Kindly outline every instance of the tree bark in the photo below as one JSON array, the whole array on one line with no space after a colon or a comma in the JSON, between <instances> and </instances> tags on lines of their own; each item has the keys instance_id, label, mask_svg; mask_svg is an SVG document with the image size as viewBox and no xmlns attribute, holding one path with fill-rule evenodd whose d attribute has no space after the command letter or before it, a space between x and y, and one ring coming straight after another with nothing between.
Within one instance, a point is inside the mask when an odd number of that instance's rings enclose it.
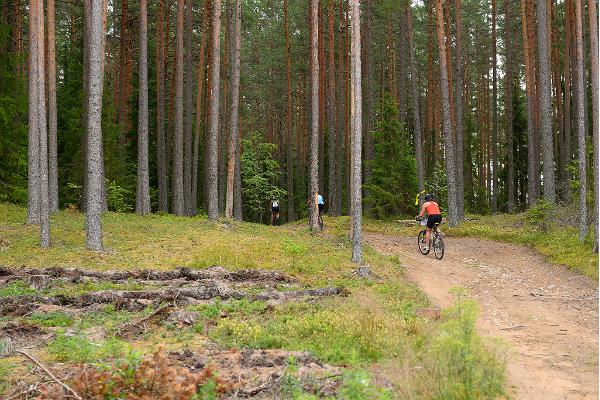
<instances>
[{"instance_id":1,"label":"tree bark","mask_svg":"<svg viewBox=\"0 0 600 400\"><path fill-rule=\"evenodd\" d=\"M55 0L47 0L47 63L48 69L47 73L48 83L48 158L49 180L49 202L50 212L59 211L58 186L57 144L57 112L56 89L56 59L55 55L56 51L55 30Z\"/></svg>"},{"instance_id":2,"label":"tree bark","mask_svg":"<svg viewBox=\"0 0 600 400\"><path fill-rule=\"evenodd\" d=\"M359 0L350 0L351 32L351 135L351 182L352 194L351 198L352 218L352 261L358 264L362 264L362 157L361 153L362 147L362 93L361 70L361 51L360 28L360 7Z\"/></svg>"},{"instance_id":3,"label":"tree bark","mask_svg":"<svg viewBox=\"0 0 600 400\"><path fill-rule=\"evenodd\" d=\"M295 210L294 187L294 167L293 150L294 150L292 110L293 105L292 92L291 67L290 39L289 34L288 4L288 0L284 0L283 8L284 16L285 43L286 63L286 93L287 97L286 116L286 136L287 140L286 153L286 172L287 194L287 217L288 221L293 221L296 219ZM329 188L330 195L333 187L330 179ZM329 133L331 138L332 125L329 124ZM330 176L333 171L330 169ZM331 162L331 154L330 156L330 164ZM333 3L329 6L332 7ZM335 84L334 82L329 84Z\"/></svg>"},{"instance_id":4,"label":"tree bark","mask_svg":"<svg viewBox=\"0 0 600 400\"><path fill-rule=\"evenodd\" d=\"M40 13L38 9L38 0L31 0L29 12L29 66L28 71L29 75L28 84L29 99L28 120L28 201L27 224L40 224L40 163L39 165L40 136L38 98L38 85L39 73L38 54L43 46L39 41L38 29Z\"/></svg>"},{"instance_id":5,"label":"tree bark","mask_svg":"<svg viewBox=\"0 0 600 400\"><path fill-rule=\"evenodd\" d=\"M36 11L36 31L38 44L37 59L37 75L36 79L37 87L36 97L35 101L37 108L39 147L38 153L39 157L39 192L40 244L42 248L50 247L49 194L48 153L48 139L46 107L45 72L45 62L44 58L45 54L43 50L45 41L44 36L44 4L43 0L37 0Z\"/></svg>"},{"instance_id":6,"label":"tree bark","mask_svg":"<svg viewBox=\"0 0 600 400\"><path fill-rule=\"evenodd\" d=\"M456 162L457 203L458 209L458 218L463 221L465 212L464 199L464 156L463 107L463 73L462 50L462 31L463 27L462 18L462 4L461 0L455 0L456 45L455 50L455 96L456 100L455 105L455 110Z\"/></svg>"},{"instance_id":7,"label":"tree bark","mask_svg":"<svg viewBox=\"0 0 600 400\"><path fill-rule=\"evenodd\" d=\"M137 180L136 213L143 215L150 213L151 211L149 184L148 135L148 55L147 44L148 40L147 33L147 0L140 0L140 48L139 71L139 99L138 122L138 149Z\"/></svg>"},{"instance_id":8,"label":"tree bark","mask_svg":"<svg viewBox=\"0 0 600 400\"><path fill-rule=\"evenodd\" d=\"M554 155L552 127L551 87L550 72L549 26L547 4L547 0L537 0L537 34L539 65L540 99L540 126L543 149L543 191L544 199L552 203L556 203L554 172Z\"/></svg>"},{"instance_id":9,"label":"tree bark","mask_svg":"<svg viewBox=\"0 0 600 400\"><path fill-rule=\"evenodd\" d=\"M364 86L364 98L363 129L364 153L363 158L365 162L363 170L364 182L368 184L372 175L372 169L370 163L374 156L374 147L373 138L371 132L374 126L373 120L374 112L374 76L373 53L373 14L372 9L373 5L372 0L368 0L365 4L364 8L365 12L364 25L364 31L362 35L364 43L362 50L364 54L363 75L365 79ZM365 197L369 193L365 190Z\"/></svg>"},{"instance_id":10,"label":"tree bark","mask_svg":"<svg viewBox=\"0 0 600 400\"><path fill-rule=\"evenodd\" d=\"M167 170L167 155L165 131L165 98L166 94L165 87L165 67L166 55L164 25L165 15L165 0L159 0L158 5L156 31L157 50L156 51L156 86L156 100L157 108L156 112L157 120L156 132L157 136L157 169L158 191L158 210L164 212L168 212L168 193Z\"/></svg>"},{"instance_id":11,"label":"tree bark","mask_svg":"<svg viewBox=\"0 0 600 400\"><path fill-rule=\"evenodd\" d=\"M496 0L492 0L492 76L492 103L492 125L491 146L492 150L491 165L492 170L491 203L491 207L492 213L497 213L498 209L497 205L498 189L498 171L497 150L498 134L497 111L497 51L496 28Z\"/></svg>"},{"instance_id":12,"label":"tree bark","mask_svg":"<svg viewBox=\"0 0 600 400\"><path fill-rule=\"evenodd\" d=\"M86 244L88 249L96 251L102 251L102 228L101 223L102 203L102 190L101 185L103 165L102 154L102 129L101 125L103 81L102 72L103 57L102 50L103 37L102 10L102 2L95 0L85 0L89 9L90 20L89 25L89 41L88 45L89 53L89 88L87 112L87 181L89 185L87 193L86 218Z\"/></svg>"},{"instance_id":13,"label":"tree bark","mask_svg":"<svg viewBox=\"0 0 600 400\"><path fill-rule=\"evenodd\" d=\"M564 145L562 151L563 155L562 157L565 166L569 165L572 158L571 141L571 80L572 76L571 69L571 65L572 29L572 4L571 0L565 0L565 11L564 28L565 32L564 49L564 60L563 64L564 74L564 125L563 129L564 137ZM570 174L566 169L561 169L565 190L565 199L570 199L571 195L569 182Z\"/></svg>"},{"instance_id":14,"label":"tree bark","mask_svg":"<svg viewBox=\"0 0 600 400\"><path fill-rule=\"evenodd\" d=\"M119 63L119 79L117 95L117 123L120 129L118 140L118 150L123 169L126 163L126 125L125 121L126 117L127 97L127 88L126 88L128 56L127 40L128 10L128 0L121 0L120 40Z\"/></svg>"},{"instance_id":15,"label":"tree bark","mask_svg":"<svg viewBox=\"0 0 600 400\"><path fill-rule=\"evenodd\" d=\"M449 87L446 52L443 10L441 0L436 0L437 32L439 55L440 79L440 83L442 94L442 100L443 126L446 162L446 166L448 187L448 217L450 226L456 226L458 223L458 214L456 184L456 172L455 174L456 165L454 159L455 158L451 119Z\"/></svg>"},{"instance_id":16,"label":"tree bark","mask_svg":"<svg viewBox=\"0 0 600 400\"><path fill-rule=\"evenodd\" d=\"M513 46L512 12L511 5L509 0L505 0L505 24L504 29L505 55L506 72L505 81L505 97L506 119L507 153L507 206L508 212L513 212L515 204L515 194L514 155L513 102L514 77L513 58Z\"/></svg>"},{"instance_id":17,"label":"tree bark","mask_svg":"<svg viewBox=\"0 0 600 400\"><path fill-rule=\"evenodd\" d=\"M241 35L241 0L236 0L234 14L235 20L229 22L234 24L230 47L231 85L231 97L230 120L229 126L230 132L228 155L227 181L226 204L225 212L226 218L232 219L234 215L234 191L235 167L237 160L237 155L239 135L239 104L240 82L240 57Z\"/></svg>"},{"instance_id":18,"label":"tree bark","mask_svg":"<svg viewBox=\"0 0 600 400\"><path fill-rule=\"evenodd\" d=\"M529 12L530 8L528 3L531 0L520 0L521 6L522 29L525 71L526 91L527 121L528 143L528 177L527 181L528 193L527 200L530 205L535 203L539 198L536 181L539 180L539 166L537 163L538 157L535 153L536 146L535 145L536 130L535 115L536 111L535 100L537 93L535 82L535 73L533 59L531 37L531 30L528 25L532 25L533 14Z\"/></svg>"},{"instance_id":19,"label":"tree bark","mask_svg":"<svg viewBox=\"0 0 600 400\"><path fill-rule=\"evenodd\" d=\"M346 96L344 83L346 79L345 72L345 66L344 36L347 28L343 25L343 0L339 0L338 11L340 27L340 32L338 36L338 52L337 75L337 86L336 90L337 100L336 108L337 107L336 150L335 189L335 197L332 204L329 204L331 215L342 215L343 182L345 177L344 160L344 133L346 116L345 111L345 100Z\"/></svg>"},{"instance_id":20,"label":"tree bark","mask_svg":"<svg viewBox=\"0 0 600 400\"><path fill-rule=\"evenodd\" d=\"M411 9L411 5L407 0L405 4L406 26L406 38L408 45L410 67L412 99L413 122L415 135L414 139L415 143L415 152L417 168L418 188L420 193L424 188L424 175L425 175L423 159L422 133L420 115L419 100L420 98L417 77L418 74L415 57L415 51L413 37L413 25ZM459 62L459 53L457 49L456 55L457 57L457 66ZM459 8L457 6L457 27L458 23ZM458 94L461 93L457 91L457 98L463 97ZM457 30L457 41L458 39L458 28ZM457 73L457 82L459 81ZM458 128L457 133L458 136Z\"/></svg>"},{"instance_id":21,"label":"tree bark","mask_svg":"<svg viewBox=\"0 0 600 400\"><path fill-rule=\"evenodd\" d=\"M319 171L318 167L319 145L319 70L318 47L318 0L310 0L310 22L311 26L310 49L311 93L311 129L310 152L310 179L309 184L310 226L311 230L315 232L319 229L318 220L317 194L319 190L318 185L319 180L318 175Z\"/></svg>"},{"instance_id":22,"label":"tree bark","mask_svg":"<svg viewBox=\"0 0 600 400\"><path fill-rule=\"evenodd\" d=\"M196 109L196 121L193 147L192 174L191 212L194 216L197 212L198 180L199 167L200 139L202 134L203 120L203 109L202 107L204 95L204 85L206 78L206 53L209 33L208 29L211 1L206 0L204 4L202 19L201 41L199 58Z\"/></svg>"},{"instance_id":23,"label":"tree bark","mask_svg":"<svg viewBox=\"0 0 600 400\"><path fill-rule=\"evenodd\" d=\"M193 72L193 58L192 53L193 49L192 40L193 16L193 0L185 0L185 6L184 27L185 31L184 36L185 47L184 62L184 90L183 94L184 114L183 130L184 144L183 177L184 175L184 204L186 214L190 216L194 214L196 209L195 199L192 198L192 171L193 139L192 133L193 127L193 109L194 111L193 96L194 81Z\"/></svg>"},{"instance_id":24,"label":"tree bark","mask_svg":"<svg viewBox=\"0 0 600 400\"><path fill-rule=\"evenodd\" d=\"M319 148L319 189L321 193L326 193L325 186L326 182L325 171L325 131L327 126L326 122L325 89L326 69L324 33L324 14L321 0L319 3L318 42L319 74Z\"/></svg>"},{"instance_id":25,"label":"tree bark","mask_svg":"<svg viewBox=\"0 0 600 400\"><path fill-rule=\"evenodd\" d=\"M172 198L173 204L172 208L175 215L181 216L186 215L184 187L184 168L183 164L184 152L184 134L183 130L184 106L184 87L183 83L184 55L184 28L185 0L177 0L177 15L176 38L175 56L176 60L176 72L174 78L175 93L174 138L172 185Z\"/></svg>"},{"instance_id":26,"label":"tree bark","mask_svg":"<svg viewBox=\"0 0 600 400\"><path fill-rule=\"evenodd\" d=\"M220 86L220 45L221 11L221 0L213 0L213 14L211 41L212 53L210 69L210 84L209 88L210 92L209 117L208 158L208 217L210 221L215 221L218 217L219 212L218 207L218 152L219 118Z\"/></svg>"},{"instance_id":27,"label":"tree bark","mask_svg":"<svg viewBox=\"0 0 600 400\"><path fill-rule=\"evenodd\" d=\"M585 120L584 97L585 95L584 80L583 34L582 11L582 0L575 0L576 50L576 87L575 93L577 100L576 116L578 140L579 186L579 232L580 240L584 240L587 233L588 226L587 209L587 200L586 141Z\"/></svg>"},{"instance_id":28,"label":"tree bark","mask_svg":"<svg viewBox=\"0 0 600 400\"><path fill-rule=\"evenodd\" d=\"M599 98L599 64L598 25L597 12L595 0L588 0L588 9L590 36L591 68L592 104L592 115L593 121L592 128L593 152L594 156L593 167L594 210L598 211L599 207L599 172L598 157L600 153L599 140ZM593 248L594 252L598 253L599 232L598 221L598 215L596 212L594 216L594 234L595 236Z\"/></svg>"}]
</instances>

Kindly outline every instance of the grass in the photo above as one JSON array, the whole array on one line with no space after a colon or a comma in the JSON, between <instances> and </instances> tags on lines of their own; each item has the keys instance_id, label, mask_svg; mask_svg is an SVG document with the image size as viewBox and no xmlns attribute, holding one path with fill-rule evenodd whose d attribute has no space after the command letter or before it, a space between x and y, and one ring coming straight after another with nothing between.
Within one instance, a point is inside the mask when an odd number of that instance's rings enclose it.
<instances>
[{"instance_id":1,"label":"grass","mask_svg":"<svg viewBox=\"0 0 600 400\"><path fill-rule=\"evenodd\" d=\"M349 290L347 297L325 299L318 302L295 302L273 307L267 303L244 300L222 301L187 307L201 316L195 326L181 329L166 323L155 326L140 339L130 343L113 337L120 324L148 314L151 309L136 313L116 310L111 306L83 314L67 315L61 312L28 315L27 321L53 330L57 335L38 355L48 362L80 363L116 359L136 348L142 353L151 352L160 345L170 350L203 346L209 340L226 348L273 348L311 352L323 362L349 367L344 377L340 396L345 399L381 399L392 398L425 399L442 398L455 387L475 388L483 385L488 389L473 394L472 399L492 398L501 392L503 369L494 352L478 339L475 333L467 337L458 336L450 325L461 318L455 314L448 314L442 324L417 317L415 309L428 306L428 299L418 288L406 281L398 258L383 255L368 246L364 247L364 260L380 280L363 280L352 274L351 247L347 235L347 218L325 219L326 232L314 235L307 231L305 222L278 227L246 223L229 222L209 223L205 217L182 218L166 215L137 216L132 214L105 213L103 224L106 251L97 254L84 249L85 236L83 216L77 212L63 211L52 215L52 247L46 250L38 248L37 228L24 225L26 209L0 203L0 236L6 245L0 253L0 265L11 267L73 267L106 270L154 269L167 270L181 266L196 268L220 265L230 269L257 268L281 271L297 278L302 286L342 286ZM436 366L438 359L459 360L468 346L469 367L459 370L429 369L426 377L440 389L435 392L422 383L423 374L401 374L392 393L376 388L374 376L382 365L395 365L401 370L414 371L422 365ZM71 295L106 289L135 290L142 289L133 282L115 283L80 282L48 286L39 293ZM0 297L35 293L26 282L16 281L0 289ZM293 377L289 376L291 398L308 399L313 397L295 389ZM106 332L107 339L93 339L98 331ZM492 386L485 384L490 376L500 385ZM462 322L473 329L474 318ZM383 373L386 380L400 375Z\"/></svg>"}]
</instances>

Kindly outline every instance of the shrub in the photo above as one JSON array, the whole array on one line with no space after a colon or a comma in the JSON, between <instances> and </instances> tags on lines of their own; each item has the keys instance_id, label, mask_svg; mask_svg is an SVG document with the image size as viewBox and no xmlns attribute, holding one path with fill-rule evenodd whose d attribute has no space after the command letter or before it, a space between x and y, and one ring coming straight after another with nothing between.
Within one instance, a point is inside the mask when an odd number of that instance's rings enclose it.
<instances>
[{"instance_id":1,"label":"shrub","mask_svg":"<svg viewBox=\"0 0 600 400\"><path fill-rule=\"evenodd\" d=\"M186 400L217 399L218 395L228 390L229 386L218 378L215 371L210 366L204 369L199 373L192 373L188 369L172 367L168 363L168 359L163 351L158 351L152 355L142 358L133 352L112 364L84 365L76 369L77 373L69 382L71 387L84 399L103 399L108 400L125 399L171 399ZM67 398L61 389L54 388L43 388L41 399L48 400L61 400Z\"/></svg>"}]
</instances>

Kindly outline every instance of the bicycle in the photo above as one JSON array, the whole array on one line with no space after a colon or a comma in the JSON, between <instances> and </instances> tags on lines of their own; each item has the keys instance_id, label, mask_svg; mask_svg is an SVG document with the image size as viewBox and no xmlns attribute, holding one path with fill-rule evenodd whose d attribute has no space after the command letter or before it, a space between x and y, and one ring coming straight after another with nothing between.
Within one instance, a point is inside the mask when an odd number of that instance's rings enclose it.
<instances>
[{"instance_id":1,"label":"bicycle","mask_svg":"<svg viewBox=\"0 0 600 400\"><path fill-rule=\"evenodd\" d=\"M438 229L439 223L436 223L432 229L431 233L430 242L430 246L426 247L425 239L426 231L427 219L422 219L420 224L426 227L420 231L418 235L418 246L420 253L427 256L433 247L435 258L441 260L444 255L444 250L445 248L443 239L442 234Z\"/></svg>"}]
</instances>

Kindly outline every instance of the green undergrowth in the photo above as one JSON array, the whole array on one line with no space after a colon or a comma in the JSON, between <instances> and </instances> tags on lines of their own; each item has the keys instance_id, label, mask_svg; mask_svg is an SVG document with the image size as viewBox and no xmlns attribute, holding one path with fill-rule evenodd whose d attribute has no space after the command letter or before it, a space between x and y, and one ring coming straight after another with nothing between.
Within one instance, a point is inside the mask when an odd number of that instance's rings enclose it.
<instances>
[{"instance_id":1,"label":"green undergrowth","mask_svg":"<svg viewBox=\"0 0 600 400\"><path fill-rule=\"evenodd\" d=\"M471 399L492 398L501 393L503 369L495 350L481 341L473 331L475 317L469 318L450 312L439 322L418 317L418 309L430 306L428 299L416 286L406 281L399 258L382 255L369 246L364 247L364 259L377 279L360 279L353 272L356 266L350 262L351 246L347 236L347 218L325 218L325 232L311 235L303 221L279 227L224 221L210 224L205 217L181 218L168 215L139 216L132 214L106 213L103 218L105 252L99 253L85 251L84 217L77 212L63 211L52 215L52 247L46 250L38 248L37 228L24 225L26 209L0 203L0 267L72 267L105 270L159 269L166 270L181 266L202 269L217 264L229 269L257 268L281 271L296 278L300 287L338 286L346 289L344 296L277 304L259 301L217 299L206 304L188 306L187 311L198 313L199 318L190 326L178 326L166 321L150 324L142 335L128 341L117 337L124 324L147 316L155 309L151 307L139 312L129 312L109 306L73 313L64 309L33 313L20 318L20 322L37 325L54 333L53 338L34 352L47 363L73 364L102 362L111 365L134 350L146 355L162 347L168 350L196 349L216 345L226 349L279 349L310 352L322 362L344 367L339 397L345 399L441 399L453 393L468 393ZM51 283L47 288L36 291L24 281L15 281L0 288L0 297L37 294L73 296L99 290L138 290L146 288L135 282L107 282ZM288 399L311 399L315 396L299 391L290 365ZM393 387L384 390L375 382L393 382ZM470 327L471 335L461 336L461 327ZM3 372L0 363L0 388L3 374L10 377L11 371ZM382 370L383 365L395 365L395 370ZM483 387L480 392L464 388ZM451 368L458 361L462 367ZM243 290L265 290L251 287Z\"/></svg>"}]
</instances>

